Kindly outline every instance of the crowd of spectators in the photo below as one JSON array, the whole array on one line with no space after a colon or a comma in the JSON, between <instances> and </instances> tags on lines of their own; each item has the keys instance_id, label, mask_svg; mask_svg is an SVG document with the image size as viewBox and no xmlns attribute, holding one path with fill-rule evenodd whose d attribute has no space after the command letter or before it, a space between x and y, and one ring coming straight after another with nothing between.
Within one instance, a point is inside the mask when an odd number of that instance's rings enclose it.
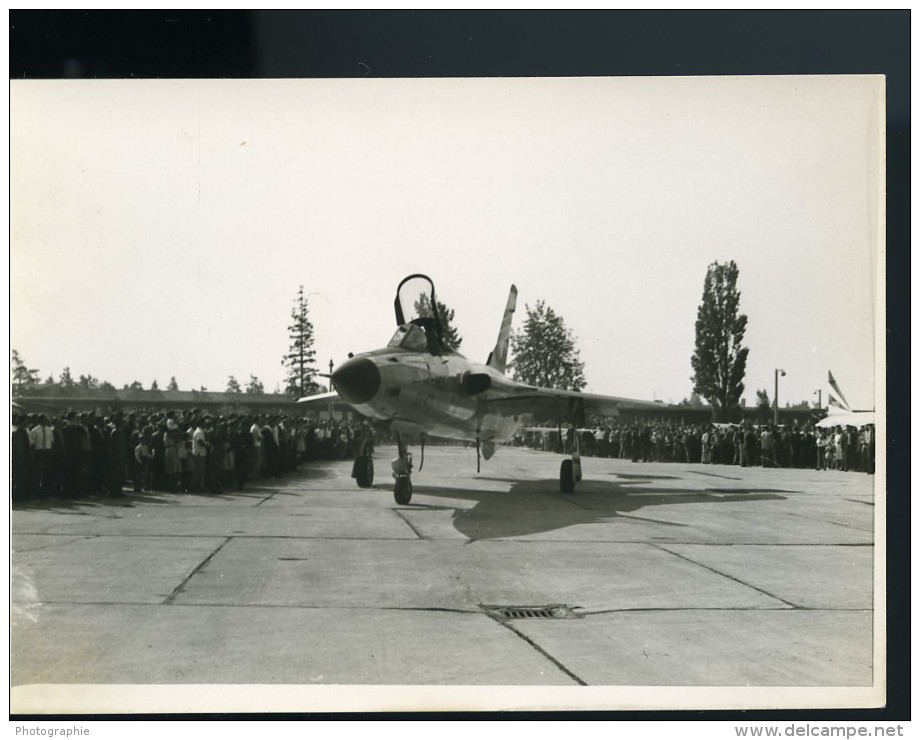
<instances>
[{"instance_id":1,"label":"crowd of spectators","mask_svg":"<svg viewBox=\"0 0 920 740\"><path fill-rule=\"evenodd\" d=\"M122 497L126 486L133 485L134 492L219 493L229 489L243 491L247 482L282 477L311 460L353 458L366 442L373 445L374 435L368 424L278 415L213 414L199 410L167 412L144 409L128 413L116 412L108 416L70 411L62 416L13 414L11 437L12 496L14 501L101 496ZM764 425L689 425L665 423L607 424L577 431L571 426L561 433L549 429L524 431L514 442L534 449L571 454L577 432L581 455L647 462L670 462L857 471L873 474L875 462L875 426L824 428Z\"/></svg>"},{"instance_id":2,"label":"crowd of spectators","mask_svg":"<svg viewBox=\"0 0 920 740\"><path fill-rule=\"evenodd\" d=\"M874 473L875 453L875 431L872 423L859 428L849 426L826 429L810 426L784 425L685 425L669 423L641 424L602 425L594 429L578 430L579 449L582 455L624 459L636 462L672 462L794 468L809 468ZM549 429L525 431L517 442L534 449L570 454L574 445L576 430L571 425L562 433Z\"/></svg>"},{"instance_id":3,"label":"crowd of spectators","mask_svg":"<svg viewBox=\"0 0 920 740\"><path fill-rule=\"evenodd\" d=\"M299 468L303 462L320 459L343 459L354 454L370 433L369 427L336 420L328 421L282 415L218 415L199 410L173 411L138 410L127 413L115 412L108 416L70 411L62 416L13 414L11 436L12 497L14 501L101 496L122 497L126 486L133 486L134 492L211 493L244 489L247 482L268 478L279 478Z\"/></svg>"}]
</instances>

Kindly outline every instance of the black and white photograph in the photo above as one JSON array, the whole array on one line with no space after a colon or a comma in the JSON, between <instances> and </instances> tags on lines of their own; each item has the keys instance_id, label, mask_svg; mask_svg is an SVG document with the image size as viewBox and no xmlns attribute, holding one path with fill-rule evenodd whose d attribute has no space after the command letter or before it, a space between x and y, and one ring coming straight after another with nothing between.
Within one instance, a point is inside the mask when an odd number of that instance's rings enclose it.
<instances>
[{"instance_id":1,"label":"black and white photograph","mask_svg":"<svg viewBox=\"0 0 920 740\"><path fill-rule=\"evenodd\" d=\"M25 715L649 711L875 709L886 705L886 80L883 74L636 75L377 77L371 57L351 77L93 78L78 56L55 78L10 81L10 263L11 433L10 712Z\"/></svg>"}]
</instances>

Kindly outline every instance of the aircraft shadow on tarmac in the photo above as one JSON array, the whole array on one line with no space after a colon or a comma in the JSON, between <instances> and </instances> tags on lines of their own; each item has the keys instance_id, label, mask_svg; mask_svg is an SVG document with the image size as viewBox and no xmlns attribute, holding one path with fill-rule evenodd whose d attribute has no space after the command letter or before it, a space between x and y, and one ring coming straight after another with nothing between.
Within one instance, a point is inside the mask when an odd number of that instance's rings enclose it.
<instances>
[{"instance_id":1,"label":"aircraft shadow on tarmac","mask_svg":"<svg viewBox=\"0 0 920 740\"><path fill-rule=\"evenodd\" d=\"M513 481L508 479L476 477L477 481L490 481L512 484L510 489L475 490L419 485L414 488L417 498L403 509L408 510L453 510L453 523L456 530L471 540L481 540L518 537L554 531L581 524L612 523L619 518L624 525L649 524L670 527L684 527L684 524L636 515L637 511L654 506L725 503L743 503L786 500L782 494L794 492L780 489L713 488L691 491L669 488L652 488L647 485L653 476L637 476L628 481L620 482L589 480L582 481L574 494L561 494L558 490L558 480ZM472 508L430 505L418 500L426 496L475 502ZM662 478L676 478L676 476L658 476Z\"/></svg>"}]
</instances>

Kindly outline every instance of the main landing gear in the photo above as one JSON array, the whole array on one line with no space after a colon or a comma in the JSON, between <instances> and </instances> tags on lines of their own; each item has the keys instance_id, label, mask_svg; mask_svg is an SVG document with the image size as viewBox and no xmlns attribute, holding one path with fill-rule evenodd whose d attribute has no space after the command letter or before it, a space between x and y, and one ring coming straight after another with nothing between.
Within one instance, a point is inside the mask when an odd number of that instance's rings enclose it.
<instances>
[{"instance_id":1,"label":"main landing gear","mask_svg":"<svg viewBox=\"0 0 920 740\"><path fill-rule=\"evenodd\" d=\"M566 494L573 493L575 489L575 484L582 480L582 472L580 454L579 436L576 429L574 439L571 459L567 459L562 461L560 469L560 492Z\"/></svg>"},{"instance_id":2,"label":"main landing gear","mask_svg":"<svg viewBox=\"0 0 920 740\"><path fill-rule=\"evenodd\" d=\"M351 477L355 478L357 485L361 488L368 488L373 485L374 475L374 465L372 455L372 446L365 440L362 445L353 465Z\"/></svg>"},{"instance_id":3,"label":"main landing gear","mask_svg":"<svg viewBox=\"0 0 920 740\"><path fill-rule=\"evenodd\" d=\"M372 457L368 454L362 454L355 460L352 477L356 479L357 485L361 488L368 488L373 485L374 475L374 465Z\"/></svg>"}]
</instances>

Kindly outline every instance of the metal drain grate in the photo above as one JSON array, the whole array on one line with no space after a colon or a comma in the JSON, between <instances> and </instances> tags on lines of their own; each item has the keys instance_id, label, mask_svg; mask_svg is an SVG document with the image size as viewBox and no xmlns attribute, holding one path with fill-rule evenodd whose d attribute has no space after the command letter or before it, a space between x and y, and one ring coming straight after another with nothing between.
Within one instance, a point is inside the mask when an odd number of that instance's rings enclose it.
<instances>
[{"instance_id":1,"label":"metal drain grate","mask_svg":"<svg viewBox=\"0 0 920 740\"><path fill-rule=\"evenodd\" d=\"M581 617L570 606L563 604L550 604L542 606L515 606L481 605L482 609L490 615L501 620L524 619L573 619Z\"/></svg>"}]
</instances>

